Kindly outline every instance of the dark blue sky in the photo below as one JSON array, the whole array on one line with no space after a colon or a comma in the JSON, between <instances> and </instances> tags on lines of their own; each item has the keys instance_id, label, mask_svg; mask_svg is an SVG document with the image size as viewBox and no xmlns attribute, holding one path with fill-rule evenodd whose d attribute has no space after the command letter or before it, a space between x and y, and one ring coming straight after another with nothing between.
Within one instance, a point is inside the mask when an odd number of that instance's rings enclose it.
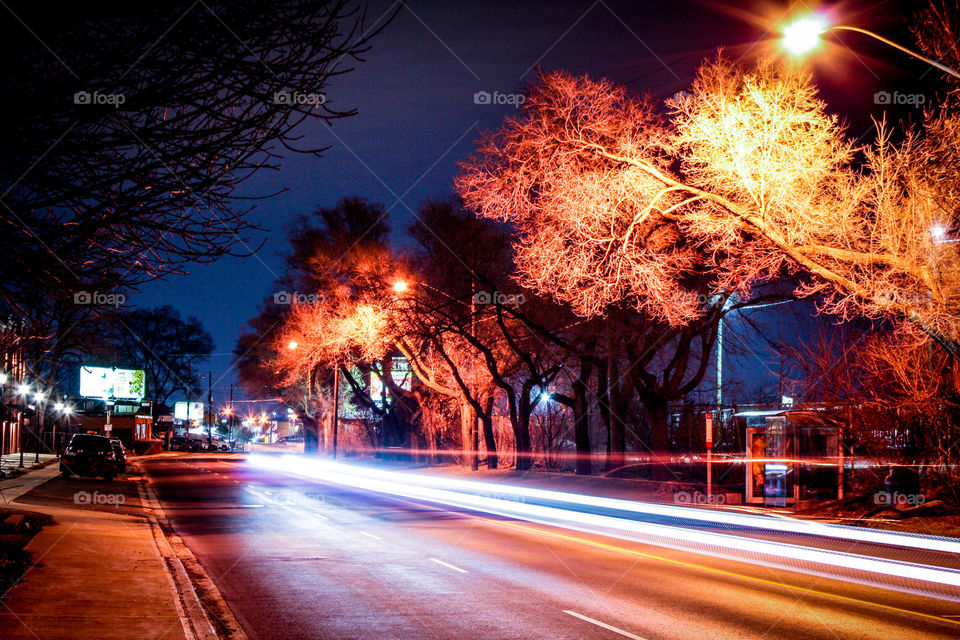
<instances>
[{"instance_id":1,"label":"dark blue sky","mask_svg":"<svg viewBox=\"0 0 960 640\"><path fill-rule=\"evenodd\" d=\"M264 298L273 294L273 281L281 272L287 229L295 216L355 194L383 204L390 210L395 239L400 246L412 213L425 199L449 197L457 164L472 151L480 131L494 129L515 110L511 105L474 104L475 92L511 94L519 91L539 67L603 76L663 99L688 86L699 60L722 45L730 57L754 56L771 49L773 33L765 33L760 17L783 15L785 4L756 5L753 13L744 13L744 3L611 1L581 2L505 1L485 2L412 2L398 14L354 72L334 79L326 98L337 107L357 107L358 116L337 122L331 130L317 124L303 127L307 145L330 145L324 159L288 156L279 171L261 174L244 187L249 194L287 188L288 192L258 205L251 218L266 230L251 244L266 243L253 258L227 258L211 265L193 265L190 275L147 284L129 300L138 307L171 304L184 314L198 316L215 338L217 354L210 361L217 397L222 399L233 376L230 354L241 330ZM917 70L909 61L848 37L849 46L832 57L831 65L817 68L817 77L832 105L838 100L855 136L865 130L866 114L877 109L872 94L879 88L912 86ZM886 2L841 11L858 24L907 42L903 16L910 3ZM368 11L371 23L390 9L389 2L372 2Z\"/></svg>"}]
</instances>

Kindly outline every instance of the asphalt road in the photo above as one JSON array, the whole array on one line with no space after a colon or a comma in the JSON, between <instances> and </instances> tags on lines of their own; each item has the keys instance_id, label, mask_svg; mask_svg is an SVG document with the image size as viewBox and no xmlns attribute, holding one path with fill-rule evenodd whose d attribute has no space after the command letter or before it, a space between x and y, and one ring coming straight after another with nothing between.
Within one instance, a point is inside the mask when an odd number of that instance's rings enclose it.
<instances>
[{"instance_id":1,"label":"asphalt road","mask_svg":"<svg viewBox=\"0 0 960 640\"><path fill-rule=\"evenodd\" d=\"M217 585L249 637L258 639L339 638L403 639L438 638L642 638L648 640L758 638L822 639L859 638L960 638L960 604L849 583L446 508L251 468L237 455L183 454L142 463L173 525Z\"/></svg>"}]
</instances>

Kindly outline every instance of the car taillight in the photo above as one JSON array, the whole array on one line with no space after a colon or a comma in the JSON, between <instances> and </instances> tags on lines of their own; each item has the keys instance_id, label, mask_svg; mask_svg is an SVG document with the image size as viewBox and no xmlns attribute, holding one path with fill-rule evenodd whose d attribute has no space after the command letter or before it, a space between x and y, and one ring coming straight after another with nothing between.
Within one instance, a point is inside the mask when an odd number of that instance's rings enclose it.
<instances>
[{"instance_id":1,"label":"car taillight","mask_svg":"<svg viewBox=\"0 0 960 640\"><path fill-rule=\"evenodd\" d=\"M108 451L105 457L109 460L113 460L115 457L113 452L111 450L109 453Z\"/></svg>"}]
</instances>

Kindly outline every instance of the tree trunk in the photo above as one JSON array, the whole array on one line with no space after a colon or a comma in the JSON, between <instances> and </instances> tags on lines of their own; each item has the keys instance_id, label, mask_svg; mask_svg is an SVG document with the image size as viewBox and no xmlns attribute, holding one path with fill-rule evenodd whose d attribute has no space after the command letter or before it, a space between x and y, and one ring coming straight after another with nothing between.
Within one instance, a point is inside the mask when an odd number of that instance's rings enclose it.
<instances>
[{"instance_id":1,"label":"tree trunk","mask_svg":"<svg viewBox=\"0 0 960 640\"><path fill-rule=\"evenodd\" d=\"M525 382L521 387L521 392L518 402L517 420L513 423L516 446L517 457L516 470L529 470L532 466L532 452L529 426L532 407L530 400L530 394L531 386L529 382Z\"/></svg>"},{"instance_id":2,"label":"tree trunk","mask_svg":"<svg viewBox=\"0 0 960 640\"><path fill-rule=\"evenodd\" d=\"M669 466L670 452L668 426L668 404L666 400L657 396L644 398L644 404L646 408L650 425L650 447L653 458L652 473L652 479L658 481L665 481L674 478Z\"/></svg>"},{"instance_id":3,"label":"tree trunk","mask_svg":"<svg viewBox=\"0 0 960 640\"><path fill-rule=\"evenodd\" d=\"M587 385L593 368L586 359L581 359L579 377L573 383L574 402L573 406L576 452L576 474L581 475L589 475L592 471L591 457L592 453L589 430L589 409L587 397Z\"/></svg>"},{"instance_id":4,"label":"tree trunk","mask_svg":"<svg viewBox=\"0 0 960 640\"><path fill-rule=\"evenodd\" d=\"M492 392L485 400L484 412L480 416L483 428L483 433L487 457L486 455L488 469L498 469L498 456L492 418L493 414L494 396Z\"/></svg>"},{"instance_id":5,"label":"tree trunk","mask_svg":"<svg viewBox=\"0 0 960 640\"><path fill-rule=\"evenodd\" d=\"M319 428L318 421L313 417L308 415L302 411L299 416L302 424L304 439L304 454L315 455L319 452Z\"/></svg>"},{"instance_id":6,"label":"tree trunk","mask_svg":"<svg viewBox=\"0 0 960 640\"><path fill-rule=\"evenodd\" d=\"M610 471L611 437L611 426L612 422L609 401L608 372L608 366L606 360L599 360L597 368L597 399L601 422L606 434L606 458L604 464L604 471Z\"/></svg>"},{"instance_id":7,"label":"tree trunk","mask_svg":"<svg viewBox=\"0 0 960 640\"><path fill-rule=\"evenodd\" d=\"M473 406L465 399L461 401L460 412L461 423L462 457L462 464L467 467L471 467L473 456L477 454L473 449L473 444L472 431L475 420Z\"/></svg>"},{"instance_id":8,"label":"tree trunk","mask_svg":"<svg viewBox=\"0 0 960 640\"><path fill-rule=\"evenodd\" d=\"M623 382L620 378L619 371L619 362L617 354L611 353L608 357L608 364L607 371L608 377L606 390L607 394L609 411L609 423L608 427L610 436L608 451L607 468L612 470L623 467L625 460L625 437L626 399L623 390Z\"/></svg>"}]
</instances>

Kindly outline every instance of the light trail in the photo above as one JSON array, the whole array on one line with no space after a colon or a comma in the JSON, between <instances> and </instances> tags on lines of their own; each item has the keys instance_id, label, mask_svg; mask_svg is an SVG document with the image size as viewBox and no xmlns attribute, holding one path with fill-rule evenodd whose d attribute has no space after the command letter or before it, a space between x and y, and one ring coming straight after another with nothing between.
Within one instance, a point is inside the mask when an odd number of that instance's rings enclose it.
<instances>
[{"instance_id":1,"label":"light trail","mask_svg":"<svg viewBox=\"0 0 960 640\"><path fill-rule=\"evenodd\" d=\"M674 518L692 525L715 524L871 543L956 554L960 548L960 540L889 532L684 507L635 502L478 481L463 480L385 470L294 456L258 456L249 457L250 464L258 468L293 474L376 492L447 505L517 519L755 564L885 587L918 594L960 601L960 571L949 568L692 529L685 526L643 522L623 517L568 509L563 506L592 507L628 514L651 515ZM540 500L551 504L530 504L530 500Z\"/></svg>"}]
</instances>

